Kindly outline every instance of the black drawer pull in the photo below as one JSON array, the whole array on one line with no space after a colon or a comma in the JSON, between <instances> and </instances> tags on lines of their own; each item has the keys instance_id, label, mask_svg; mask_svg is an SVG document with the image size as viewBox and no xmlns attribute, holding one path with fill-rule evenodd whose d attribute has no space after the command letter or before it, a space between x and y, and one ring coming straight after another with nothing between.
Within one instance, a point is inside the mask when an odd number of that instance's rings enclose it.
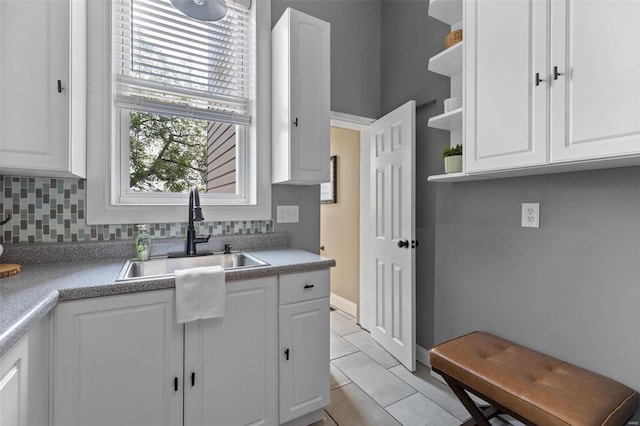
<instances>
[{"instance_id":1,"label":"black drawer pull","mask_svg":"<svg viewBox=\"0 0 640 426\"><path fill-rule=\"evenodd\" d=\"M290 349L288 348L284 351L285 357L285 358L288 362L289 359Z\"/></svg>"},{"instance_id":2,"label":"black drawer pull","mask_svg":"<svg viewBox=\"0 0 640 426\"><path fill-rule=\"evenodd\" d=\"M304 287L304 289L307 289L314 288L314 285L312 284L305 284Z\"/></svg>"},{"instance_id":3,"label":"black drawer pull","mask_svg":"<svg viewBox=\"0 0 640 426\"><path fill-rule=\"evenodd\" d=\"M192 372L191 375L191 385L192 387L195 386L195 372Z\"/></svg>"},{"instance_id":4,"label":"black drawer pull","mask_svg":"<svg viewBox=\"0 0 640 426\"><path fill-rule=\"evenodd\" d=\"M178 377L175 377L174 380L174 391L177 392L178 390Z\"/></svg>"}]
</instances>

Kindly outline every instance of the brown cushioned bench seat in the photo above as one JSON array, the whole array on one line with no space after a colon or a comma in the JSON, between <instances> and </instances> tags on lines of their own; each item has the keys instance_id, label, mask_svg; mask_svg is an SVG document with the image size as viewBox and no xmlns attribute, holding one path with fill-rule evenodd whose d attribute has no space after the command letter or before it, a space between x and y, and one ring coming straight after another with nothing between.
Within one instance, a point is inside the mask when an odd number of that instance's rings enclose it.
<instances>
[{"instance_id":1,"label":"brown cushioned bench seat","mask_svg":"<svg viewBox=\"0 0 640 426\"><path fill-rule=\"evenodd\" d=\"M441 374L472 415L471 424L485 425L489 423L485 420L503 411L528 425L623 425L634 413L638 405L638 396L634 390L613 380L484 332L475 332L437 345L430 352L430 361L433 370ZM462 389L475 394L493 406L482 413Z\"/></svg>"}]
</instances>

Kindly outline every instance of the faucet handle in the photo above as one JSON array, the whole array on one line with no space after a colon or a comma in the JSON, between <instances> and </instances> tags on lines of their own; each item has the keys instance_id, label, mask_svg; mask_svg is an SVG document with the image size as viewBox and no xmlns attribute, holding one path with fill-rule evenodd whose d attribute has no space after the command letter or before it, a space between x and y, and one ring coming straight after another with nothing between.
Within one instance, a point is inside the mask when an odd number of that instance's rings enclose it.
<instances>
[{"instance_id":1,"label":"faucet handle","mask_svg":"<svg viewBox=\"0 0 640 426\"><path fill-rule=\"evenodd\" d=\"M207 243L209 240L211 236L210 234L206 237L196 237L194 240L195 243Z\"/></svg>"}]
</instances>

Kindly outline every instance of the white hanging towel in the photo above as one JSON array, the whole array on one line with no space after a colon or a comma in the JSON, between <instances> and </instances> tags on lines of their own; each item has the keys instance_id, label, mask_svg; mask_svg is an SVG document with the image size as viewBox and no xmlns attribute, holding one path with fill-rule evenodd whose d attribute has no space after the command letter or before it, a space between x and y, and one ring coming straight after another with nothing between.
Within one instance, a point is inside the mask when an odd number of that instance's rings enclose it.
<instances>
[{"instance_id":1,"label":"white hanging towel","mask_svg":"<svg viewBox=\"0 0 640 426\"><path fill-rule=\"evenodd\" d=\"M182 323L202 319L223 317L226 312L226 295L225 276L224 269L220 266L210 266L208 267L200 267L175 271L176 302L177 322Z\"/></svg>"}]
</instances>

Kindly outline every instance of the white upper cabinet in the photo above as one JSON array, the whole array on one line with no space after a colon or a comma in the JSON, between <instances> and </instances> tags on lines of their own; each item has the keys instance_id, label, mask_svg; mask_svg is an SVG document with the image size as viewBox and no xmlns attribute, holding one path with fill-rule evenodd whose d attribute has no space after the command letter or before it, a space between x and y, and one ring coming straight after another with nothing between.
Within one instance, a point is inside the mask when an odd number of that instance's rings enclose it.
<instances>
[{"instance_id":1,"label":"white upper cabinet","mask_svg":"<svg viewBox=\"0 0 640 426\"><path fill-rule=\"evenodd\" d=\"M517 0L506 1L466 1L465 32L466 41L465 72L466 93L465 140L466 172L474 172L543 164L547 162L546 110L548 93L546 43L546 15L547 7L545 2Z\"/></svg>"},{"instance_id":2,"label":"white upper cabinet","mask_svg":"<svg viewBox=\"0 0 640 426\"><path fill-rule=\"evenodd\" d=\"M556 0L551 2L551 32L554 37L551 44L551 162L605 157L640 153L640 1L594 1ZM559 75L553 74L556 69Z\"/></svg>"},{"instance_id":3,"label":"white upper cabinet","mask_svg":"<svg viewBox=\"0 0 640 426\"><path fill-rule=\"evenodd\" d=\"M36 0L32 1L0 1L0 174L39 176L86 177L86 2L81 0L69 1Z\"/></svg>"},{"instance_id":4,"label":"white upper cabinet","mask_svg":"<svg viewBox=\"0 0 640 426\"><path fill-rule=\"evenodd\" d=\"M330 25L326 22L292 9L288 8L272 30L272 153L273 157L272 178L273 183L302 184L306 185L329 182L330 87Z\"/></svg>"},{"instance_id":5,"label":"white upper cabinet","mask_svg":"<svg viewBox=\"0 0 640 426\"><path fill-rule=\"evenodd\" d=\"M467 174L503 170L530 170L534 166L547 166L550 170L576 170L630 164L621 160L640 154L640 15L640 3L636 1L587 1L565 0L551 1L517 0L507 1L492 0L482 1L465 1L465 157ZM605 163L592 160L616 159L620 162Z\"/></svg>"}]
</instances>

